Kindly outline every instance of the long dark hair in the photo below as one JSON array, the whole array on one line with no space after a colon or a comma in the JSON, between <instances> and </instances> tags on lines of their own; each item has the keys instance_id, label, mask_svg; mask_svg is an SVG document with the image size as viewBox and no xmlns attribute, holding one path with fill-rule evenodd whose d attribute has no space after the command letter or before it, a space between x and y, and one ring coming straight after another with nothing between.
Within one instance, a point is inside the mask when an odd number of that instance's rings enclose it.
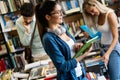
<instances>
[{"instance_id":1,"label":"long dark hair","mask_svg":"<svg viewBox=\"0 0 120 80\"><path fill-rule=\"evenodd\" d=\"M42 38L44 33L46 32L46 28L48 27L48 22L45 17L47 15L51 15L51 13L54 9L56 5L57 4L59 4L55 1L48 0L44 2L37 5L35 9L36 19L38 26L40 30L39 29L40 33L41 38Z\"/></svg>"}]
</instances>

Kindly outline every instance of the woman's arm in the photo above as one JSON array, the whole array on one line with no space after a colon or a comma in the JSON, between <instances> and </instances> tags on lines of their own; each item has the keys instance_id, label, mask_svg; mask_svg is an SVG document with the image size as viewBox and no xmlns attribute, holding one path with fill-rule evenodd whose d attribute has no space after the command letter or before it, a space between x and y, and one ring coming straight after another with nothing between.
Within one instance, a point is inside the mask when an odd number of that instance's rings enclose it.
<instances>
[{"instance_id":1,"label":"woman's arm","mask_svg":"<svg viewBox=\"0 0 120 80\"><path fill-rule=\"evenodd\" d=\"M110 28L110 29L112 33L113 39L111 43L109 48L103 57L104 59L105 64L107 64L109 59L109 57L116 44L118 41L118 24L117 26L118 22L117 24L117 18L114 13L109 13L108 16L108 21Z\"/></svg>"}]
</instances>

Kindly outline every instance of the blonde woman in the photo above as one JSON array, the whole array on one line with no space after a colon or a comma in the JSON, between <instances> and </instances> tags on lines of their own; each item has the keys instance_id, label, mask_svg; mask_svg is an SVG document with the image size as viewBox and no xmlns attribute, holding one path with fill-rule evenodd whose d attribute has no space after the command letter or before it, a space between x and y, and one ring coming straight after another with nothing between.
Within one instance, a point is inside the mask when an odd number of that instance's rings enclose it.
<instances>
[{"instance_id":1,"label":"blonde woman","mask_svg":"<svg viewBox=\"0 0 120 80\"><path fill-rule=\"evenodd\" d=\"M117 18L114 12L115 11L111 9L102 4L96 0L86 0L83 4L83 13L86 23L89 27L93 28L101 32L102 32L101 43L102 48L105 49L105 53L103 55L103 59L105 63L108 67L109 74L110 76L110 80L120 80L120 45L118 39L118 25Z\"/></svg>"}]
</instances>

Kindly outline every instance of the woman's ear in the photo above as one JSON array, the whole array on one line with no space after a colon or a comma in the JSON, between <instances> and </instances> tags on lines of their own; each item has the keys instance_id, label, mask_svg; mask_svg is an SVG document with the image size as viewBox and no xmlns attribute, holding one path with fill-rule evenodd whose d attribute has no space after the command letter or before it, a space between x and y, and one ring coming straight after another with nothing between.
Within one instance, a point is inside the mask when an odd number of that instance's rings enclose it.
<instances>
[{"instance_id":1,"label":"woman's ear","mask_svg":"<svg viewBox=\"0 0 120 80\"><path fill-rule=\"evenodd\" d=\"M49 15L45 15L46 20L48 20L49 21L51 17Z\"/></svg>"}]
</instances>

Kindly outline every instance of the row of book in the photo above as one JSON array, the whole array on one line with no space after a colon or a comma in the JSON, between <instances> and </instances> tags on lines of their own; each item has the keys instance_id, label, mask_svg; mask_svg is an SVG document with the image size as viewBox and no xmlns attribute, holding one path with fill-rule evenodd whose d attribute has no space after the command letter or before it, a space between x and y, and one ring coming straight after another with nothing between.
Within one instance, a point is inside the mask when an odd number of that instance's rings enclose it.
<instances>
[{"instance_id":1,"label":"row of book","mask_svg":"<svg viewBox=\"0 0 120 80\"><path fill-rule=\"evenodd\" d=\"M9 39L8 38L7 44L10 52L14 52L19 51L24 49L20 41L19 36L15 36L13 37Z\"/></svg>"},{"instance_id":2,"label":"row of book","mask_svg":"<svg viewBox=\"0 0 120 80\"><path fill-rule=\"evenodd\" d=\"M12 72L12 70L8 69L9 70L4 70L6 71L1 72L0 76L0 80L14 80L11 78Z\"/></svg>"},{"instance_id":3,"label":"row of book","mask_svg":"<svg viewBox=\"0 0 120 80\"><path fill-rule=\"evenodd\" d=\"M19 54L13 55L15 54L10 54L11 60L12 58L12 63L15 70L16 71L22 71L24 69L26 62L25 64L25 60L23 54Z\"/></svg>"},{"instance_id":4,"label":"row of book","mask_svg":"<svg viewBox=\"0 0 120 80\"><path fill-rule=\"evenodd\" d=\"M67 14L74 12L78 12L79 10L79 13L82 9L82 5L84 1L85 0L63 0L65 1L61 1L61 4L62 8L66 15ZM70 12L68 11L71 10Z\"/></svg>"},{"instance_id":5,"label":"row of book","mask_svg":"<svg viewBox=\"0 0 120 80\"><path fill-rule=\"evenodd\" d=\"M9 12L13 12L19 10L21 6L24 2L24 0L0 0L0 6L1 4L0 10L0 14L5 14Z\"/></svg>"},{"instance_id":6,"label":"row of book","mask_svg":"<svg viewBox=\"0 0 120 80\"><path fill-rule=\"evenodd\" d=\"M100 76L100 74L97 74L93 72L88 72L86 75L86 76L88 79L89 80L107 80L104 75Z\"/></svg>"},{"instance_id":7,"label":"row of book","mask_svg":"<svg viewBox=\"0 0 120 80\"><path fill-rule=\"evenodd\" d=\"M84 1L85 0L63 0L65 1L61 1L61 5L63 10L65 14L69 14L75 12L82 12L82 5ZM119 0L98 0L98 1L107 6L113 5L114 4L120 2Z\"/></svg>"},{"instance_id":8,"label":"row of book","mask_svg":"<svg viewBox=\"0 0 120 80\"><path fill-rule=\"evenodd\" d=\"M109 78L108 70L104 63L102 58L100 54L100 53L101 52L90 55L92 53L88 53L90 54L84 59L84 63L87 73L87 77L89 80L106 80L106 78ZM104 78L104 79L101 78L105 77ZM98 79L98 78L99 78L100 79Z\"/></svg>"},{"instance_id":9,"label":"row of book","mask_svg":"<svg viewBox=\"0 0 120 80\"><path fill-rule=\"evenodd\" d=\"M44 78L44 80L50 80L50 78L52 78L56 76L57 74L56 68L49 68L49 65L45 65L47 66L33 68L30 73L30 77L28 78L33 79L37 79Z\"/></svg>"},{"instance_id":10,"label":"row of book","mask_svg":"<svg viewBox=\"0 0 120 80\"><path fill-rule=\"evenodd\" d=\"M72 35L76 36L77 31L81 30L80 29L79 27L82 25L84 25L84 22L82 18L80 19L78 19L78 20L67 23L68 27L69 27L69 31Z\"/></svg>"},{"instance_id":11,"label":"row of book","mask_svg":"<svg viewBox=\"0 0 120 80\"><path fill-rule=\"evenodd\" d=\"M7 69L13 68L12 67L10 63L10 59L7 57L3 57L5 58L1 58L0 61L0 72L5 71Z\"/></svg>"},{"instance_id":12,"label":"row of book","mask_svg":"<svg viewBox=\"0 0 120 80\"><path fill-rule=\"evenodd\" d=\"M11 30L12 30L13 27L15 27L15 23L19 16L18 14L12 13L7 13L9 14L4 14L0 16L0 20L3 33L4 32ZM8 29L8 30L7 31L7 29Z\"/></svg>"}]
</instances>

